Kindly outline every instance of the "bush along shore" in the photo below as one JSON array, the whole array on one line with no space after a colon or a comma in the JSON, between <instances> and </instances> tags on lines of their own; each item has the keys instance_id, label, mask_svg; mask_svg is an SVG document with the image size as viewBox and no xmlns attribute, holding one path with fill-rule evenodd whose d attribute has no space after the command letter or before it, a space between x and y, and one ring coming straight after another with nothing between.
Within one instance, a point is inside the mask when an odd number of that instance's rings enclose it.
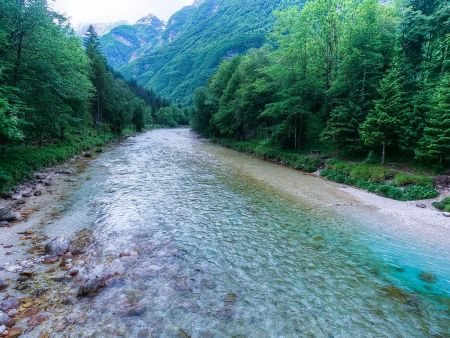
<instances>
[{"instance_id":1,"label":"bush along shore","mask_svg":"<svg viewBox=\"0 0 450 338\"><path fill-rule=\"evenodd\" d=\"M43 169L60 164L83 152L92 150L98 147L120 139L129 132L124 132L120 134L105 129L100 131L93 130L77 135L73 135L65 141L60 141L40 146L12 145L4 146L0 146L0 193L6 195L19 184L33 178L34 173Z\"/></svg>"},{"instance_id":2,"label":"bush along shore","mask_svg":"<svg viewBox=\"0 0 450 338\"><path fill-rule=\"evenodd\" d=\"M229 139L214 139L215 142L225 147L249 154L309 173L318 173L322 177L329 180L359 188L391 199L403 201L411 201L437 198L439 193L434 180L432 176L426 175L417 175L393 169L377 164L348 162L342 160L325 158L315 155L307 155L292 151L285 150L256 141L236 141ZM441 202L435 203L434 206L441 210L450 211L450 197Z\"/></svg>"}]
</instances>

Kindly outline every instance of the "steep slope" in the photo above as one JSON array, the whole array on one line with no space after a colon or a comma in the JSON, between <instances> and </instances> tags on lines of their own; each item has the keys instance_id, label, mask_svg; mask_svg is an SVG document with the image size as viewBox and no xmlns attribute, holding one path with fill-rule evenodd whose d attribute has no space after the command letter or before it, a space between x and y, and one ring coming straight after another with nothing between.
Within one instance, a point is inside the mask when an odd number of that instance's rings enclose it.
<instances>
[{"instance_id":1,"label":"steep slope","mask_svg":"<svg viewBox=\"0 0 450 338\"><path fill-rule=\"evenodd\" d=\"M110 65L116 69L118 69L141 56L149 49L156 49L161 43L161 36L165 26L163 22L154 15L149 15L137 21L135 25L120 25L101 37L101 43L103 52L107 58Z\"/></svg>"},{"instance_id":2,"label":"steep slope","mask_svg":"<svg viewBox=\"0 0 450 338\"><path fill-rule=\"evenodd\" d=\"M89 26L92 25L95 29L98 35L100 36L104 35L108 33L115 28L122 25L126 25L129 23L126 21L118 21L120 22L108 23L80 24L78 25L74 28L75 32L78 36L83 37L86 33Z\"/></svg>"},{"instance_id":3,"label":"steep slope","mask_svg":"<svg viewBox=\"0 0 450 338\"><path fill-rule=\"evenodd\" d=\"M249 49L259 47L264 43L266 34L270 29L274 19L273 11L295 4L302 4L306 0L288 0L284 1L262 0L202 0L184 8L172 16L161 36L161 45L157 48L150 48L138 59L119 69L125 76L136 78L140 84L150 87L162 95L180 103L189 103L195 89L204 84L223 59L245 52Z\"/></svg>"}]
</instances>

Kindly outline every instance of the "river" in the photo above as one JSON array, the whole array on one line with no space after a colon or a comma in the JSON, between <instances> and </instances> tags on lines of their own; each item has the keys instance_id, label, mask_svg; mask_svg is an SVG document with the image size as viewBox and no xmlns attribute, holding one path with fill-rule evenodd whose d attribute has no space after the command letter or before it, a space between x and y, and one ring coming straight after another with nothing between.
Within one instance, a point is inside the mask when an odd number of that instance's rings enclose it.
<instances>
[{"instance_id":1,"label":"river","mask_svg":"<svg viewBox=\"0 0 450 338\"><path fill-rule=\"evenodd\" d=\"M47 236L72 235L83 229L89 229L91 260L100 265L109 263L122 252L137 252L138 256L124 260L122 276L93 297L75 298L72 294L73 285L65 281L54 286L52 296L71 295L62 305L49 309L49 320L26 335L37 338L44 330L51 336L94 337L445 337L450 333L450 263L448 239L437 244L417 236L407 236L399 224L390 226L371 209L354 206L355 200L331 183L213 145L196 137L186 129L152 131L131 138L97 157L77 179L72 190L60 203L60 213L46 228ZM271 175L272 169L291 176L302 187L297 198L269 183L257 171ZM336 203L340 201L349 205L337 211ZM288 183L277 175L280 185Z\"/></svg>"}]
</instances>

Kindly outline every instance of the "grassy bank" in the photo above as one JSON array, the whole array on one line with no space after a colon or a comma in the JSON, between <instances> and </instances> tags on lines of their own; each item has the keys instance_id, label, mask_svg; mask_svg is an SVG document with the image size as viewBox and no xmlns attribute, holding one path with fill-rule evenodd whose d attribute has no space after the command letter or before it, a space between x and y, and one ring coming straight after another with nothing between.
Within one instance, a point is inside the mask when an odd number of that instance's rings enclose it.
<instances>
[{"instance_id":1,"label":"grassy bank","mask_svg":"<svg viewBox=\"0 0 450 338\"><path fill-rule=\"evenodd\" d=\"M429 199L437 197L439 195L433 184L432 177L425 175L416 175L398 170L391 169L381 165L373 164L343 161L335 159L323 159L316 156L312 156L292 151L283 150L260 141L236 141L228 139L217 139L216 142L221 145L232 149L254 155L261 158L283 164L289 167L311 173L321 169L321 177L337 182L357 187L380 195L389 198L403 201Z\"/></svg>"},{"instance_id":2,"label":"grassy bank","mask_svg":"<svg viewBox=\"0 0 450 338\"><path fill-rule=\"evenodd\" d=\"M33 173L51 166L57 165L73 157L83 151L90 150L96 147L106 144L119 137L120 135L105 130L100 132L90 131L80 135L70 135L66 141L47 144L41 147L35 146L13 145L0 147L0 192L6 192L12 189L17 185L33 177Z\"/></svg>"}]
</instances>

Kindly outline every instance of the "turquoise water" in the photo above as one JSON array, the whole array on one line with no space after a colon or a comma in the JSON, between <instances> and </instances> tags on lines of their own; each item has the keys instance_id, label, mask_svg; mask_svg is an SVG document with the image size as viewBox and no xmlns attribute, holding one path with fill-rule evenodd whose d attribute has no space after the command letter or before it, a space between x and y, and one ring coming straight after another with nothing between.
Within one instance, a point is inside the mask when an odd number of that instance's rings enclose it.
<instances>
[{"instance_id":1,"label":"turquoise water","mask_svg":"<svg viewBox=\"0 0 450 338\"><path fill-rule=\"evenodd\" d=\"M106 263L123 251L134 250L139 252L138 258L126 261L124 276L93 298L79 299L54 312L45 328L56 336L129 337L146 336L159 337L443 337L449 334L450 257L446 251L425 242L415 242L401 235L383 231L384 226L374 224L376 220L347 217L326 206L311 206L288 197L245 175L239 174L224 163L186 130L158 130L130 139L124 144L104 154L89 167L84 176L88 178L66 202L65 212L52 226L51 233L56 234L86 228L93 230L94 243L90 249L98 264ZM68 315L80 314L81 320L67 322Z\"/></svg>"}]
</instances>

